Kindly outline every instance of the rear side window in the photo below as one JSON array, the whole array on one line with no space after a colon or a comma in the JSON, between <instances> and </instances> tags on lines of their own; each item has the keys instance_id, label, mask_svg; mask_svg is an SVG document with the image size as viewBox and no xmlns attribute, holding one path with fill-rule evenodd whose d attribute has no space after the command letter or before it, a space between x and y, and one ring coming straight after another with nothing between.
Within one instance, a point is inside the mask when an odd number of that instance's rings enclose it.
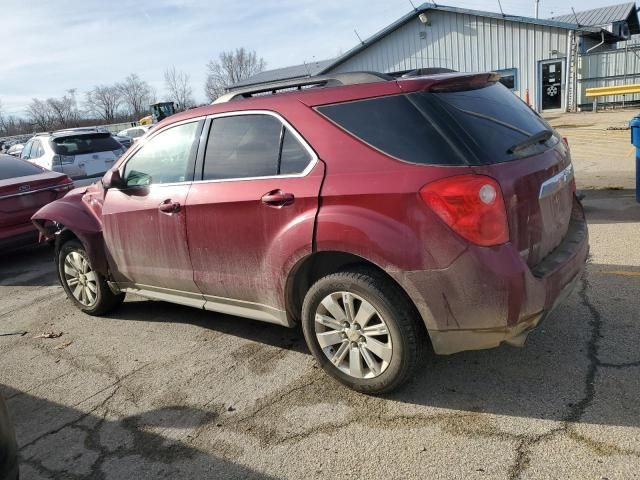
<instances>
[{"instance_id":1,"label":"rear side window","mask_svg":"<svg viewBox=\"0 0 640 480\"><path fill-rule=\"evenodd\" d=\"M108 133L97 133L95 134L87 134L65 137L57 137L52 139L52 146L55 153L59 155L78 155L117 150L122 148L121 144Z\"/></svg>"},{"instance_id":2,"label":"rear side window","mask_svg":"<svg viewBox=\"0 0 640 480\"><path fill-rule=\"evenodd\" d=\"M277 174L282 124L278 119L269 115L240 115L236 116L217 118L213 120L208 140L204 164L203 179L208 180L272 176Z\"/></svg>"},{"instance_id":3,"label":"rear side window","mask_svg":"<svg viewBox=\"0 0 640 480\"><path fill-rule=\"evenodd\" d=\"M453 123L452 128L457 131L465 132L469 149L476 153L479 163L486 164L497 163L522 157L518 154L510 152L510 149L534 135L544 130L551 130L550 126L528 106L500 82L480 89L433 94L425 93L414 94L418 103L426 108L429 97L435 98L437 103L445 109ZM559 142L555 135L548 143L535 146L539 152ZM527 149L527 155L536 153L536 149Z\"/></svg>"},{"instance_id":4,"label":"rear side window","mask_svg":"<svg viewBox=\"0 0 640 480\"><path fill-rule=\"evenodd\" d=\"M464 163L452 148L427 116L405 95L390 96L319 107L318 111L338 125L371 146L387 154L402 160L420 164L459 165Z\"/></svg>"},{"instance_id":5,"label":"rear side window","mask_svg":"<svg viewBox=\"0 0 640 480\"><path fill-rule=\"evenodd\" d=\"M311 160L310 154L289 130L285 128L283 133L281 157L280 162L280 168L279 173L284 175L289 174L295 174L303 172Z\"/></svg>"},{"instance_id":6,"label":"rear side window","mask_svg":"<svg viewBox=\"0 0 640 480\"><path fill-rule=\"evenodd\" d=\"M507 161L538 153L558 143L558 137L554 134L548 141L535 144L530 148L513 150L516 146L544 130L552 130L548 124L502 84L495 82L481 88L446 92L422 92L384 97L318 107L318 111L338 125L371 146L389 155L412 163L438 165L489 164Z\"/></svg>"},{"instance_id":7,"label":"rear side window","mask_svg":"<svg viewBox=\"0 0 640 480\"><path fill-rule=\"evenodd\" d=\"M30 163L10 156L0 156L0 180L4 180L12 178L28 176L44 173L42 169Z\"/></svg>"}]
</instances>

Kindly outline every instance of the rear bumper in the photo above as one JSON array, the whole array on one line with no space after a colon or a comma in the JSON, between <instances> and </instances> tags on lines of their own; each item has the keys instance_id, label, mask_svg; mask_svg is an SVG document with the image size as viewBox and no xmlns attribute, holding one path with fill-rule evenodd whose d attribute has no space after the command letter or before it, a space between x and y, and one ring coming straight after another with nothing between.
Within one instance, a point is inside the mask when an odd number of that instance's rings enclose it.
<instances>
[{"instance_id":1,"label":"rear bumper","mask_svg":"<svg viewBox=\"0 0 640 480\"><path fill-rule=\"evenodd\" d=\"M563 242L533 270L529 268L513 246L509 244L490 248L470 247L447 268L436 271L404 272L394 277L407 291L422 315L430 335L434 350L437 354L452 354L460 351L492 348L503 342L519 345L523 344L529 332L539 324L558 305L572 292L581 277L589 252L588 229L582 208L576 200L570 226Z\"/></svg>"}]
</instances>

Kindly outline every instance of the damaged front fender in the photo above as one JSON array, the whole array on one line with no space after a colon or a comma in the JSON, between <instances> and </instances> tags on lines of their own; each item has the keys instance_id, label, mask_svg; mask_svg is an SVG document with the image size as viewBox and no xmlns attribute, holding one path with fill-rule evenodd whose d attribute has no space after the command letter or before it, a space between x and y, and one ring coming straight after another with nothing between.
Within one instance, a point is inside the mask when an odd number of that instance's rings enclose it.
<instances>
[{"instance_id":1,"label":"damaged front fender","mask_svg":"<svg viewBox=\"0 0 640 480\"><path fill-rule=\"evenodd\" d=\"M86 251L93 269L105 275L108 271L108 263L106 259L101 219L99 215L101 204L97 197L101 197L94 187L73 189L66 196L43 207L34 214L31 219L43 238L48 241L55 241L57 249L61 240L65 238L65 232L70 232L82 243Z\"/></svg>"}]
</instances>

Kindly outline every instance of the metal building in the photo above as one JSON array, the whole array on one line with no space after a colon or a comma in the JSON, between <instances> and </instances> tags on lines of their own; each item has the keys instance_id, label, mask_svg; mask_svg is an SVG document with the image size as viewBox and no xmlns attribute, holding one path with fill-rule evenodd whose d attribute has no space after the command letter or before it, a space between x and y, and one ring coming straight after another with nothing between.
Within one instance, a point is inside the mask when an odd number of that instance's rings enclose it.
<instances>
[{"instance_id":1,"label":"metal building","mask_svg":"<svg viewBox=\"0 0 640 480\"><path fill-rule=\"evenodd\" d=\"M546 20L425 3L334 60L321 62L322 67L315 69L313 75L369 70L398 75L420 68L446 68L467 72L496 71L502 75L502 82L539 111L556 109L573 110L578 103L578 55L589 50L607 48L633 33L640 33L637 14L634 3L600 9L596 13L582 12L572 21L568 18ZM300 72L300 66L274 70L278 78L259 80L260 83L296 77ZM253 77L230 89L259 83Z\"/></svg>"}]
</instances>

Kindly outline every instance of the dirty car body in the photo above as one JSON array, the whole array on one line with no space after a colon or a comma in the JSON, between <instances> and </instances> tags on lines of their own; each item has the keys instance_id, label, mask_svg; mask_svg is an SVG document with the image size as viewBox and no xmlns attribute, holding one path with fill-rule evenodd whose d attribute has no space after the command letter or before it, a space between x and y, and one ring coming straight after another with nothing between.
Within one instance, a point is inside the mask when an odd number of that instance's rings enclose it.
<instances>
[{"instance_id":1,"label":"dirty car body","mask_svg":"<svg viewBox=\"0 0 640 480\"><path fill-rule=\"evenodd\" d=\"M429 335L436 354L493 347L505 341L521 345L526 335L568 294L582 272L588 253L588 230L577 196L568 146L541 118L497 82L495 74L442 74L415 78L348 83L219 103L177 115L163 122L125 154L99 183L74 191L33 215L36 225L59 244L76 237L85 248L89 263L105 280L112 292L134 292L143 296L290 326L302 321L308 343L329 374L355 388L373 392L383 391L384 376L413 343L418 327ZM157 167L160 156L176 167ZM368 317L375 318L375 328L367 325Z\"/></svg>"}]
</instances>

